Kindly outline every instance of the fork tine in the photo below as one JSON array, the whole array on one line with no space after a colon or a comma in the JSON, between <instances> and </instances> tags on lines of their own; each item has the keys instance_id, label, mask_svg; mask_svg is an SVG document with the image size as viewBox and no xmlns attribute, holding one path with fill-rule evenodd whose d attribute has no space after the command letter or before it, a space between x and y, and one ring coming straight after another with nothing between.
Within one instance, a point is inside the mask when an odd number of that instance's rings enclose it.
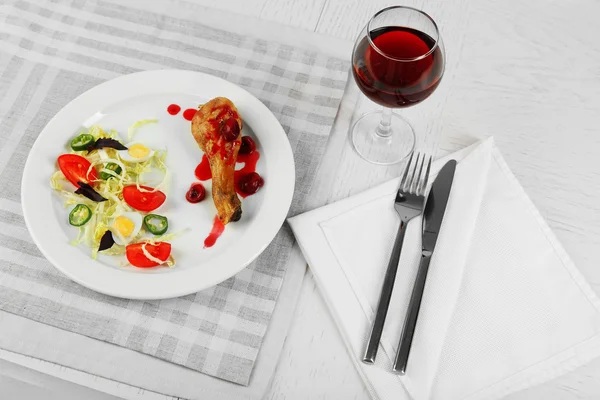
<instances>
[{"instance_id":1,"label":"fork tine","mask_svg":"<svg viewBox=\"0 0 600 400\"><path fill-rule=\"evenodd\" d=\"M416 185L418 181L417 171L420 159L422 154L418 152L412 173L410 181L406 190L410 193L414 193Z\"/></svg>"},{"instance_id":2,"label":"fork tine","mask_svg":"<svg viewBox=\"0 0 600 400\"><path fill-rule=\"evenodd\" d=\"M424 178L422 182L422 186L420 189L421 194L424 196L426 192L427 188L428 181L430 173L431 166L432 160L432 156L429 156L429 159L427 167Z\"/></svg>"},{"instance_id":3,"label":"fork tine","mask_svg":"<svg viewBox=\"0 0 600 400\"><path fill-rule=\"evenodd\" d=\"M403 188L404 192L409 192L410 186L413 178L414 172L414 167L416 160L413 156L409 167L407 179ZM417 153L417 157L418 159L418 155Z\"/></svg>"},{"instance_id":4,"label":"fork tine","mask_svg":"<svg viewBox=\"0 0 600 400\"><path fill-rule=\"evenodd\" d=\"M414 153L411 153L411 155L407 164L399 187L401 189L399 190L404 190L404 185L405 185L408 173L409 170L411 165Z\"/></svg>"},{"instance_id":5,"label":"fork tine","mask_svg":"<svg viewBox=\"0 0 600 400\"><path fill-rule=\"evenodd\" d=\"M417 195L419 195L420 189L423 181L423 177L422 175L423 169L425 162L425 157L426 159L425 153L421 154L423 155L419 169L416 182L415 183L415 187L413 192Z\"/></svg>"}]
</instances>

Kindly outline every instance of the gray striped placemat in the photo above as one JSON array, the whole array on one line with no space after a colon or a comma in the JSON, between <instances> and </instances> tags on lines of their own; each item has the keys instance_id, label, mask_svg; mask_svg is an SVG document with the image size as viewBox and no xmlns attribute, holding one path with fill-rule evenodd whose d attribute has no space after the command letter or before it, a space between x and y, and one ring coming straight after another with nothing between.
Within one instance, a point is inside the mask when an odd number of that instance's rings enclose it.
<instances>
[{"instance_id":1,"label":"gray striped placemat","mask_svg":"<svg viewBox=\"0 0 600 400\"><path fill-rule=\"evenodd\" d=\"M52 267L43 257L30 238L21 215L20 196L21 175L30 147L49 119L73 98L103 81L140 70L181 68L209 73L243 86L267 105L283 125L293 149L296 163L296 189L290 215L301 212L324 150L347 80L348 62L314 51L308 51L272 40L228 31L215 22L202 20L202 8L187 2L171 0L162 2L159 11L145 7L143 2L130 3L113 1L8 0L0 4L0 309L60 328L141 352L232 382L247 385L274 308L293 242L290 230L284 227L264 253L250 266L234 277L210 289L181 298L158 301L135 301L104 296L72 282Z\"/></svg>"}]
</instances>

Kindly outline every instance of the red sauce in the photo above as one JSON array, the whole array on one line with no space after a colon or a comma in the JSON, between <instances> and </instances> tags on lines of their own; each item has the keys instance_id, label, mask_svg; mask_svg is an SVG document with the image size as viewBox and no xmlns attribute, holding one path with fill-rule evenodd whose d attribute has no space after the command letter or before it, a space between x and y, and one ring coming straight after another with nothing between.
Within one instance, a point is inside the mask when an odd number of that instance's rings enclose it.
<instances>
[{"instance_id":1,"label":"red sauce","mask_svg":"<svg viewBox=\"0 0 600 400\"><path fill-rule=\"evenodd\" d=\"M244 166L240 169L235 171L234 176L234 182L236 191L240 196L244 198L255 193L249 193L243 189L243 182L245 177L252 173L255 173L257 164L260 158L260 154L257 150L249 154L238 154L238 163L244 163ZM205 181L211 179L212 175L208 158L206 155L203 155L201 162L195 169L195 175L198 180Z\"/></svg>"},{"instance_id":2,"label":"red sauce","mask_svg":"<svg viewBox=\"0 0 600 400\"><path fill-rule=\"evenodd\" d=\"M210 150L211 157L217 155L228 165L232 165L234 161L233 156L233 147L238 145L240 143L238 139L232 142L227 141L220 135L216 142L214 142Z\"/></svg>"},{"instance_id":3,"label":"red sauce","mask_svg":"<svg viewBox=\"0 0 600 400\"><path fill-rule=\"evenodd\" d=\"M197 110L198 109L190 108L188 109L187 109L183 112L183 116L186 120L191 121L193 118Z\"/></svg>"},{"instance_id":4,"label":"red sauce","mask_svg":"<svg viewBox=\"0 0 600 400\"><path fill-rule=\"evenodd\" d=\"M235 139L239 134L240 127L237 124L238 114L229 107L223 107L217 116L207 121L213 129L207 131L207 135L209 135L213 132L218 132L218 138L207 137L207 140L212 140L212 145L209 150L209 154L211 157L218 154L222 160L224 160L226 164L230 165L234 163L233 158L233 148L241 144L241 139ZM235 137L230 137L226 133L224 136L224 127L226 132L227 133L232 134L237 133ZM233 126L234 122L236 126Z\"/></svg>"},{"instance_id":5,"label":"red sauce","mask_svg":"<svg viewBox=\"0 0 600 400\"><path fill-rule=\"evenodd\" d=\"M171 115L175 115L179 113L181 109L182 108L178 105L176 104L172 104L167 107L167 112Z\"/></svg>"},{"instance_id":6,"label":"red sauce","mask_svg":"<svg viewBox=\"0 0 600 400\"><path fill-rule=\"evenodd\" d=\"M241 169L234 172L234 182L236 191L243 199L255 193L264 183L258 174L255 172L257 163L260 158L260 154L257 150L249 154L238 154L238 162L243 162L245 166ZM252 191L245 190L247 178L252 174L257 175L262 182L256 190Z\"/></svg>"},{"instance_id":7,"label":"red sauce","mask_svg":"<svg viewBox=\"0 0 600 400\"><path fill-rule=\"evenodd\" d=\"M260 154L257 150L249 154L238 154L237 162L245 164L243 168L235 172L236 175L245 175L251 172L255 172L257 163L260 158Z\"/></svg>"},{"instance_id":8,"label":"red sauce","mask_svg":"<svg viewBox=\"0 0 600 400\"><path fill-rule=\"evenodd\" d=\"M211 125L214 131L221 133L222 125L221 123L226 115L230 115L227 121L233 118L235 122L238 118L238 114L229 107L223 107L217 116L212 119L208 121Z\"/></svg>"},{"instance_id":9,"label":"red sauce","mask_svg":"<svg viewBox=\"0 0 600 400\"><path fill-rule=\"evenodd\" d=\"M212 178L212 173L210 167L209 161L207 156L204 154L202 158L201 163L196 167L195 171L195 175L199 180L204 181L208 180Z\"/></svg>"},{"instance_id":10,"label":"red sauce","mask_svg":"<svg viewBox=\"0 0 600 400\"><path fill-rule=\"evenodd\" d=\"M221 221L218 217L219 216L215 216L213 224L213 226L210 233L204 242L204 248L207 248L211 247L215 244L217 240L222 234L225 228L224 224Z\"/></svg>"}]
</instances>

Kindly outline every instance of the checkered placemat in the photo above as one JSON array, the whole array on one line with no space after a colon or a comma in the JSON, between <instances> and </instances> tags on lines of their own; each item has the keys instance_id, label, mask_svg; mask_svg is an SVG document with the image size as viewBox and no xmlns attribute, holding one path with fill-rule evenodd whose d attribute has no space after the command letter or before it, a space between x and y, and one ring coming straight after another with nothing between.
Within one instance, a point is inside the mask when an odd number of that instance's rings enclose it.
<instances>
[{"instance_id":1,"label":"checkered placemat","mask_svg":"<svg viewBox=\"0 0 600 400\"><path fill-rule=\"evenodd\" d=\"M0 309L41 322L157 357L232 382L247 385L274 308L293 242L291 231L285 226L261 256L236 276L210 289L181 298L158 301L135 301L104 296L74 283L54 269L32 242L22 217L20 202L21 174L30 148L43 127L63 106L83 92L104 81L125 74L149 69L176 68L200 71L221 77L244 87L267 105L280 121L288 135L296 161L296 187L290 215L301 212L325 147L346 83L349 63L320 53L307 51L285 44L215 28L210 21L203 21L198 7L182 1L164 1L163 12L159 13L118 1L9 0L0 4Z\"/></svg>"}]
</instances>

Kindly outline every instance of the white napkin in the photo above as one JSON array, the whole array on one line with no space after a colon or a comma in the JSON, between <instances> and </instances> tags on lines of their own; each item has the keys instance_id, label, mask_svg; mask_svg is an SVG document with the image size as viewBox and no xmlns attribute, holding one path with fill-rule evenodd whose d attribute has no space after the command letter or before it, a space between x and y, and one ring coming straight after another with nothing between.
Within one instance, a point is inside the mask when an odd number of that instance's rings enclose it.
<instances>
[{"instance_id":1,"label":"white napkin","mask_svg":"<svg viewBox=\"0 0 600 400\"><path fill-rule=\"evenodd\" d=\"M393 208L393 198L399 183L397 179L352 197L290 219L291 226L343 337L352 359L374 398L388 400L410 397L416 400L429 399L496 399L563 374L600 355L600 302L571 261L508 168L493 142L489 139L434 163L434 175L449 157L459 160L448 205L429 272L407 370L407 376L400 377L390 372L419 259L421 220L417 218L409 224L386 325L375 366L364 365L361 360L399 220Z\"/></svg>"}]
</instances>

